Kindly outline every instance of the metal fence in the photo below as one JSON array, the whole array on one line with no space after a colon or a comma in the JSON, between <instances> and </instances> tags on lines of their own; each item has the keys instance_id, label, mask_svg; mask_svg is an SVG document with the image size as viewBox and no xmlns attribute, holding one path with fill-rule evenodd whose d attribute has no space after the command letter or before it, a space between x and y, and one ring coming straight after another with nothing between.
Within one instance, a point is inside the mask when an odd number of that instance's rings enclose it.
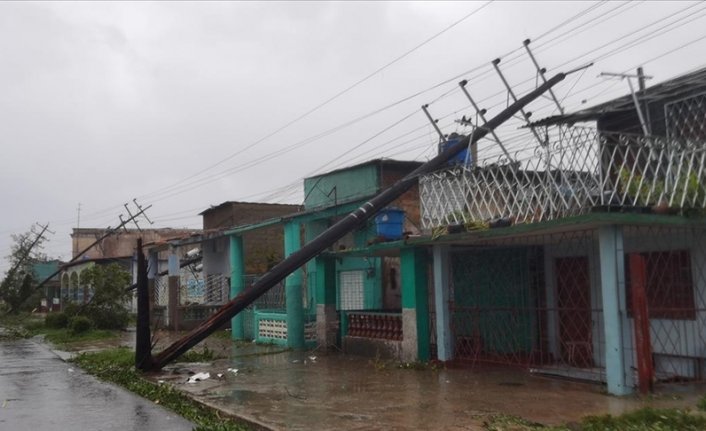
<instances>
[{"instance_id":1,"label":"metal fence","mask_svg":"<svg viewBox=\"0 0 706 431\"><path fill-rule=\"evenodd\" d=\"M542 374L600 382L605 382L606 355L602 281L596 229L478 240L451 253L451 290L450 301L451 327L455 359L468 364L491 363L520 366ZM649 386L663 382L702 381L706 372L706 225L685 224L678 226L624 226L622 248L624 268L618 276L619 307L623 355L629 382Z\"/></svg>"},{"instance_id":2,"label":"metal fence","mask_svg":"<svg viewBox=\"0 0 706 431\"><path fill-rule=\"evenodd\" d=\"M496 363L526 367L542 373L599 381L603 380L605 375L604 340L602 329L602 309L594 232L589 230L567 233L540 235L489 241L473 244L473 248L457 250L451 254L451 275L452 289L450 297L451 327L454 340L454 355L457 360L468 363Z\"/></svg>"}]
</instances>

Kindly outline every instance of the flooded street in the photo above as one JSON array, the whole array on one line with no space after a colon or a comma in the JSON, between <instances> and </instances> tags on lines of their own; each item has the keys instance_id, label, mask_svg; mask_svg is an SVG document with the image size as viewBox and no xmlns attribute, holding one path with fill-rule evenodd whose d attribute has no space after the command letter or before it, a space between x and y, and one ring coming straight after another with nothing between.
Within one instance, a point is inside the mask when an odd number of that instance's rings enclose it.
<instances>
[{"instance_id":1,"label":"flooded street","mask_svg":"<svg viewBox=\"0 0 706 431\"><path fill-rule=\"evenodd\" d=\"M72 429L85 431L94 430L191 430L193 425L177 415L151 402L113 385L99 381L70 364L63 361L44 345L32 340L0 340L0 429L17 431L60 430Z\"/></svg>"},{"instance_id":2,"label":"flooded street","mask_svg":"<svg viewBox=\"0 0 706 431\"><path fill-rule=\"evenodd\" d=\"M518 416L530 421L553 425L577 421L587 415L618 414L649 405L657 407L693 407L704 390L703 386L681 386L667 387L647 400L633 395L620 398L603 394L603 386L535 376L523 370L504 368L464 369L400 369L395 364L339 354L321 355L314 352L294 352L277 350L274 346L241 346L233 348L229 358L218 360L210 364L176 364L149 378L163 380L188 393L205 403L254 423L273 429L304 430L373 430L411 430L424 429L469 430L480 429L490 415L499 414ZM210 372L210 379L195 383L186 383L189 373Z\"/></svg>"},{"instance_id":3,"label":"flooded street","mask_svg":"<svg viewBox=\"0 0 706 431\"><path fill-rule=\"evenodd\" d=\"M145 375L153 381L170 384L199 401L235 417L257 429L294 430L481 430L485 421L498 414L517 416L532 422L554 425L576 422L588 415L619 414L646 406L693 408L706 389L703 385L662 385L656 394L646 398L637 396L617 397L606 395L601 385L538 376L521 369L501 367L474 368L402 368L396 363L335 353L293 352L274 345L234 342L222 336L209 338L198 345L197 351L206 347L220 358L210 362L171 364L158 373ZM24 391L36 391L48 400L42 418L48 430L92 408L103 413L119 409L121 429L179 429L165 411L143 417L143 405L154 406L131 395L107 385L92 388L83 382L93 380L58 360L46 347L22 340L16 344L4 343L1 359L6 366L0 379L0 394L7 398L21 398L17 395L6 394L11 387L24 386ZM73 351L94 351L119 346L129 346L134 343L134 332L124 332L117 338L71 345ZM159 346L165 345L179 334L158 333ZM86 424L85 429L111 429L99 420ZM195 373L210 373L204 381L186 383ZM80 406L91 402L78 413L68 413L67 404ZM31 407L11 414L31 417L35 412ZM0 409L0 429L8 418L6 411ZM49 395L56 392L68 393L76 400ZM32 366L16 356L34 358ZM7 375L9 369L16 369L11 380ZM117 396L126 397L129 401L114 401Z\"/></svg>"}]
</instances>

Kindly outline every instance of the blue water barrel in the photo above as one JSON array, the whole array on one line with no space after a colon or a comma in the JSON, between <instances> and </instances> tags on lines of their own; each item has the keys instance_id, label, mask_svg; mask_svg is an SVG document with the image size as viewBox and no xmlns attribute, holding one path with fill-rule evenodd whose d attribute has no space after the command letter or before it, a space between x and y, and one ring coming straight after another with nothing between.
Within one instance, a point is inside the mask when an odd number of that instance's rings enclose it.
<instances>
[{"instance_id":1,"label":"blue water barrel","mask_svg":"<svg viewBox=\"0 0 706 431\"><path fill-rule=\"evenodd\" d=\"M377 235L387 240L397 240L402 238L403 234L403 227L405 215L405 212L398 208L390 207L381 210L375 217L375 220Z\"/></svg>"},{"instance_id":2,"label":"blue water barrel","mask_svg":"<svg viewBox=\"0 0 706 431\"><path fill-rule=\"evenodd\" d=\"M440 141L438 148L440 154L448 148L458 143L463 137L454 133L448 137L446 141ZM466 148L450 159L448 160L447 165L463 165L467 163L468 152L468 148Z\"/></svg>"}]
</instances>

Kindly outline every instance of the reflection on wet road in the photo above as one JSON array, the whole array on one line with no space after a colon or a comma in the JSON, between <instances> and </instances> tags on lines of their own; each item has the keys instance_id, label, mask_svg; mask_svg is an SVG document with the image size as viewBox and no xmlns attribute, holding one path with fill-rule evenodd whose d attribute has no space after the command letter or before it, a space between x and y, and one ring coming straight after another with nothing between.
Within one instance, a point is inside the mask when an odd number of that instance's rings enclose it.
<instances>
[{"instance_id":1,"label":"reflection on wet road","mask_svg":"<svg viewBox=\"0 0 706 431\"><path fill-rule=\"evenodd\" d=\"M0 344L0 430L64 430L68 429L85 431L94 430L191 430L193 425L174 413L113 385L99 381L70 364L64 362L44 346L30 340L2 340Z\"/></svg>"}]
</instances>

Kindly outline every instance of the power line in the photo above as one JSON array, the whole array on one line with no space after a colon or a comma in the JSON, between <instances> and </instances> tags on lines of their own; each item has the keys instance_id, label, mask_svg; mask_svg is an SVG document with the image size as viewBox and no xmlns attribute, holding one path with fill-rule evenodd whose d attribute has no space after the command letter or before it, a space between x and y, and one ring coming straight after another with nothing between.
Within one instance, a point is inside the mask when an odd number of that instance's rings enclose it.
<instances>
[{"instance_id":1,"label":"power line","mask_svg":"<svg viewBox=\"0 0 706 431\"><path fill-rule=\"evenodd\" d=\"M280 155L281 151L276 151L267 155L262 156L254 161L239 165L217 173L212 174L182 187L184 191L188 191L200 185L209 184L209 180L221 178L223 175L227 175L258 164L257 162L269 160L273 157ZM373 112L357 118L358 119L341 126L346 127L359 121L381 112L428 91L459 78L462 74L453 77L420 92L414 94ZM600 3L592 5L583 11L567 19L553 29L542 34L537 38L541 38L568 23L575 20L606 2L600 2ZM450 29L479 11L491 2L486 2L485 4L462 18L413 49L417 49ZM208 170L207 168L191 176L172 185L140 197L145 198L163 191L176 188L180 184L187 180L195 177ZM303 145L310 143L309 139L318 139L327 133L327 131L317 137L309 138L292 145L294 146ZM243 151L239 151L223 159L211 167L219 165ZM474 70L486 67L487 66L480 66L463 73L465 74ZM371 75L365 78L366 80L380 71L380 69ZM161 197L165 199L176 194L171 194ZM518 48L505 55L508 55L522 48ZM286 152L289 152L292 147L286 147ZM407 56L411 51L402 55ZM454 86L453 91L458 90ZM338 128L328 129L331 131Z\"/></svg>"},{"instance_id":2,"label":"power line","mask_svg":"<svg viewBox=\"0 0 706 431\"><path fill-rule=\"evenodd\" d=\"M327 105L376 75L384 70L400 61L427 44L450 30L488 6L494 0L489 0L482 5L433 35L374 71L333 95L324 101L259 139L254 142L209 166L177 182L178 184L193 178L231 159L286 129Z\"/></svg>"}]
</instances>

